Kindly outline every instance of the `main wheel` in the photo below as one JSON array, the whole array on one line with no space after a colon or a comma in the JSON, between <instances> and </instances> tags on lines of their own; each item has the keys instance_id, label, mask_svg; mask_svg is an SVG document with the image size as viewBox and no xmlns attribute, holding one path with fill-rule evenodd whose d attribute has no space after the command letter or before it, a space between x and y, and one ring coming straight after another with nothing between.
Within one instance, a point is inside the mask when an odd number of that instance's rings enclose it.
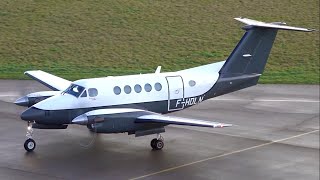
<instances>
[{"instance_id":1,"label":"main wheel","mask_svg":"<svg viewBox=\"0 0 320 180\"><path fill-rule=\"evenodd\" d=\"M153 149L156 149L156 145L155 144L157 140L155 137L154 140L153 138L150 144Z\"/></svg>"},{"instance_id":2,"label":"main wheel","mask_svg":"<svg viewBox=\"0 0 320 180\"><path fill-rule=\"evenodd\" d=\"M36 145L35 141L32 139L30 138L26 140L24 144L24 147L26 151L31 152L35 149Z\"/></svg>"},{"instance_id":3,"label":"main wheel","mask_svg":"<svg viewBox=\"0 0 320 180\"><path fill-rule=\"evenodd\" d=\"M156 139L154 146L155 144L155 148L153 149L160 150L164 147L164 143L163 140L159 140L161 139L157 140Z\"/></svg>"}]
</instances>

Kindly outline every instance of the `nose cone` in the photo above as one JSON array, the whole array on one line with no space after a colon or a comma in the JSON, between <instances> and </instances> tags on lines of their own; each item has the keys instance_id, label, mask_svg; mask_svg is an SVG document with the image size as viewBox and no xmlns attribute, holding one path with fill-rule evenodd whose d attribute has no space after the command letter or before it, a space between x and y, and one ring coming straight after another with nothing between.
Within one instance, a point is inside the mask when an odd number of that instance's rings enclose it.
<instances>
[{"instance_id":1,"label":"nose cone","mask_svg":"<svg viewBox=\"0 0 320 180\"><path fill-rule=\"evenodd\" d=\"M22 96L24 97L21 97L14 102L16 105L28 107L29 105L29 100L27 96Z\"/></svg>"},{"instance_id":2,"label":"nose cone","mask_svg":"<svg viewBox=\"0 0 320 180\"><path fill-rule=\"evenodd\" d=\"M36 109L38 108L31 107L29 108L21 114L21 119L27 121L41 120L41 119L45 117L45 112L42 110Z\"/></svg>"}]
</instances>

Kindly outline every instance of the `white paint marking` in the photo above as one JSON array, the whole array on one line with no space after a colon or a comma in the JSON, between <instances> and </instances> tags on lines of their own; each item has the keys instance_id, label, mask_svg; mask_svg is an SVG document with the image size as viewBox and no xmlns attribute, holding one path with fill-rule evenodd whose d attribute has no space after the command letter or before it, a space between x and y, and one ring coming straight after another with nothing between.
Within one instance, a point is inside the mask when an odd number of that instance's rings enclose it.
<instances>
[{"instance_id":1,"label":"white paint marking","mask_svg":"<svg viewBox=\"0 0 320 180\"><path fill-rule=\"evenodd\" d=\"M7 94L2 94L4 95L0 94L0 97L16 97L20 95Z\"/></svg>"},{"instance_id":2,"label":"white paint marking","mask_svg":"<svg viewBox=\"0 0 320 180\"><path fill-rule=\"evenodd\" d=\"M131 180L135 180L144 178L159 174L178 169L188 166L200 163L207 161L234 154L250 150L269 145L280 142L296 138L306 135L311 134L317 132L319 132L319 129L316 130L300 134L286 138L281 139L258 145L243 149L234 151L216 156L211 157L197 161L196 161L178 166L166 169L156 172L141 176L129 179Z\"/></svg>"},{"instance_id":3,"label":"white paint marking","mask_svg":"<svg viewBox=\"0 0 320 180\"><path fill-rule=\"evenodd\" d=\"M297 102L314 103L319 103L320 101L318 100L312 100L296 99L230 99L232 98L228 99L216 98L217 99L213 98L209 100L216 101L250 101L255 102L253 101L260 102Z\"/></svg>"}]
</instances>

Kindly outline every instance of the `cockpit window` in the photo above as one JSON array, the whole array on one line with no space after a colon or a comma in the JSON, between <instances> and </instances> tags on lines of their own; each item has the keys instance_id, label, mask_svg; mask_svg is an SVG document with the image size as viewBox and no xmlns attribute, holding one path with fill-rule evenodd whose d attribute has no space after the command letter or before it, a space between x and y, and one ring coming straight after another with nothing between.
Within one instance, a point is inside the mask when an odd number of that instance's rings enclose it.
<instances>
[{"instance_id":1,"label":"cockpit window","mask_svg":"<svg viewBox=\"0 0 320 180\"><path fill-rule=\"evenodd\" d=\"M81 86L73 84L71 84L64 92L63 90L63 94L65 93L70 94L76 97L79 97L82 92L83 92L85 88Z\"/></svg>"},{"instance_id":2,"label":"cockpit window","mask_svg":"<svg viewBox=\"0 0 320 180\"><path fill-rule=\"evenodd\" d=\"M81 97L87 97L87 91L86 90L82 93Z\"/></svg>"}]
</instances>

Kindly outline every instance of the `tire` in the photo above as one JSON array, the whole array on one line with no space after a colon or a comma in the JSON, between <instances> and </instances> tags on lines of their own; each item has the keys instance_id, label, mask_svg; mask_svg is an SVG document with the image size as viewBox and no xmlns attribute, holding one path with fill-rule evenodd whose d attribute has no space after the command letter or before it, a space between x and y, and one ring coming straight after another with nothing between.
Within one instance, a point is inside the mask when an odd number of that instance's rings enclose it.
<instances>
[{"instance_id":1,"label":"tire","mask_svg":"<svg viewBox=\"0 0 320 180\"><path fill-rule=\"evenodd\" d=\"M161 140L156 140L155 145L155 149L157 150L161 150L164 146L164 142Z\"/></svg>"},{"instance_id":2,"label":"tire","mask_svg":"<svg viewBox=\"0 0 320 180\"><path fill-rule=\"evenodd\" d=\"M156 149L156 145L155 144L157 140L156 137L154 140L153 138L150 144L152 148L152 149Z\"/></svg>"},{"instance_id":3,"label":"tire","mask_svg":"<svg viewBox=\"0 0 320 180\"><path fill-rule=\"evenodd\" d=\"M26 140L24 144L24 147L27 152L31 152L35 149L36 145L35 141L32 139L30 138Z\"/></svg>"}]
</instances>

